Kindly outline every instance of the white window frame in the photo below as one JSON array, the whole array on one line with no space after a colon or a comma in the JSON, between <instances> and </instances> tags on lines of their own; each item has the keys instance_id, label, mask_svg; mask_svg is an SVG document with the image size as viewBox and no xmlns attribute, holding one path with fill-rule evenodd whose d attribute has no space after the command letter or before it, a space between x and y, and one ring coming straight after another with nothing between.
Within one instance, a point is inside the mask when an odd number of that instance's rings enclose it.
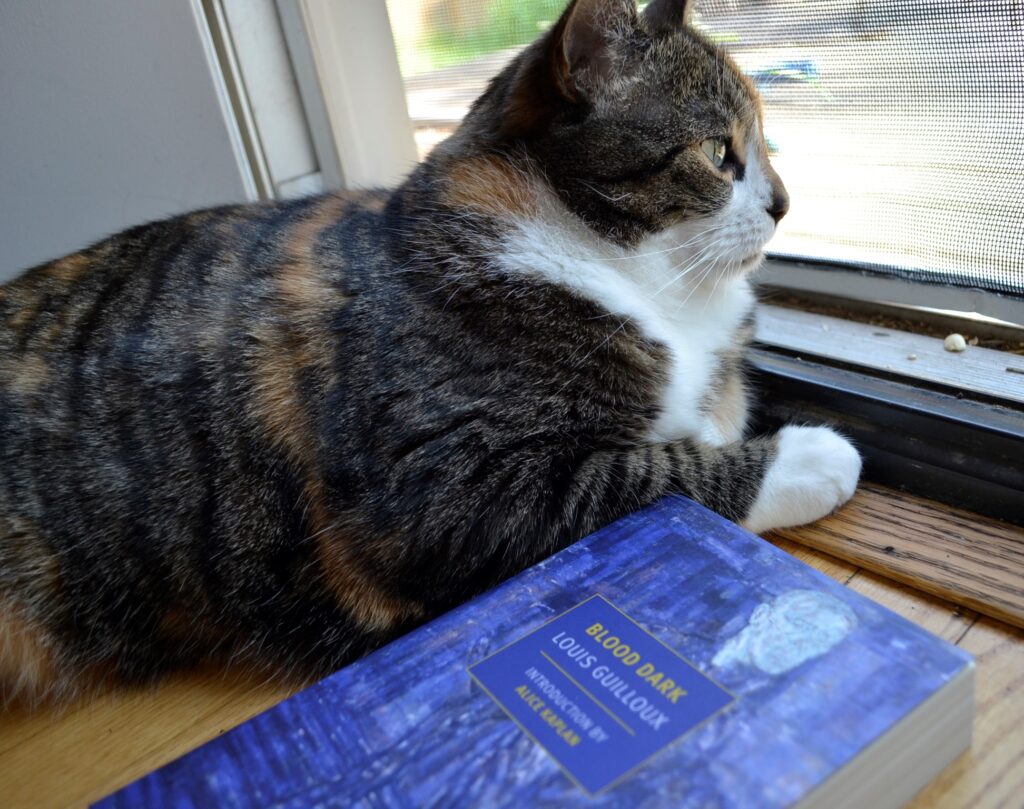
<instances>
[{"instance_id":1,"label":"white window frame","mask_svg":"<svg viewBox=\"0 0 1024 809\"><path fill-rule=\"evenodd\" d=\"M327 186L351 188L387 187L397 185L418 162L418 158L385 0L276 0Z\"/></svg>"}]
</instances>

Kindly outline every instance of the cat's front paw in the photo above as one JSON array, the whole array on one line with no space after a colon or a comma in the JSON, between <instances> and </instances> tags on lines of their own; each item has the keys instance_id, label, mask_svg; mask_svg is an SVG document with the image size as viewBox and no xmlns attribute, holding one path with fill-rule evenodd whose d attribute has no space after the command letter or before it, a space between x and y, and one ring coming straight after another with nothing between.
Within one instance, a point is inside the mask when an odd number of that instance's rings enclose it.
<instances>
[{"instance_id":1,"label":"cat's front paw","mask_svg":"<svg viewBox=\"0 0 1024 809\"><path fill-rule=\"evenodd\" d=\"M753 533L762 533L770 529L802 525L816 520L828 514L851 498L856 488L861 469L861 458L850 442L829 428L792 426L781 429L777 437L777 454L765 475L758 495L743 525Z\"/></svg>"}]
</instances>

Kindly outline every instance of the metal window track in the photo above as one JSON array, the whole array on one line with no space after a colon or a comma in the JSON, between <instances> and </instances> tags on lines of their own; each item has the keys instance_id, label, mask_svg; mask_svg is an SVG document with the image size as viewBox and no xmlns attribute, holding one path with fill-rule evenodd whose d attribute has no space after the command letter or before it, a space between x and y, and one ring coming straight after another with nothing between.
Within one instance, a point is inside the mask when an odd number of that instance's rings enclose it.
<instances>
[{"instance_id":1,"label":"metal window track","mask_svg":"<svg viewBox=\"0 0 1024 809\"><path fill-rule=\"evenodd\" d=\"M792 357L780 349L760 346L751 353L752 378L760 405L757 430L775 429L786 423L828 423L853 439L865 458L864 479L1024 526L1024 408L973 400L964 392L939 386L929 387L882 377L859 368L843 367L823 358Z\"/></svg>"},{"instance_id":2,"label":"metal window track","mask_svg":"<svg viewBox=\"0 0 1024 809\"><path fill-rule=\"evenodd\" d=\"M775 257L768 260L758 275L758 283L765 286L867 302L882 302L918 307L974 313L1012 324L1024 325L1024 297L965 286L937 283L926 278L909 278L868 268L786 259Z\"/></svg>"}]
</instances>

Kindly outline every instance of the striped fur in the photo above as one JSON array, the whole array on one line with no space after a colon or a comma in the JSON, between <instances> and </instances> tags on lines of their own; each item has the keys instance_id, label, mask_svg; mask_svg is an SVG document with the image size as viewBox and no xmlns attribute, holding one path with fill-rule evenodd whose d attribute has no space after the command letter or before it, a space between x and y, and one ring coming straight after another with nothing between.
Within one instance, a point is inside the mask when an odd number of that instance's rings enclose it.
<instances>
[{"instance_id":1,"label":"striped fur","mask_svg":"<svg viewBox=\"0 0 1024 809\"><path fill-rule=\"evenodd\" d=\"M565 546L610 521L669 492L684 492L730 518L760 526L819 516L849 496L850 453L817 434L809 445L791 427L781 455L776 436L741 440L748 412L741 357L752 323L743 262L724 256L711 263L696 299L712 307L729 289L738 303L691 358L682 335L698 316L676 288L672 312L663 306L625 311L571 262L588 254L591 267L620 266L623 281L642 291L646 253L727 211L746 193L743 160L764 181L757 216L778 217L784 191L765 159L754 92L722 54L681 25L685 3L658 2L641 18L630 0L575 0L557 25L496 78L459 131L397 189L208 210L134 228L68 257L32 269L0 289L0 682L7 695L67 695L86 687L147 681L172 668L212 659L301 678L320 676ZM700 138L737 130L735 163L718 171L699 155ZM772 230L759 220L731 240L742 253ZM524 266L524 245L543 231L553 248ZM810 512L793 508L824 481L836 482ZM812 475L793 490L787 470L796 455Z\"/></svg>"}]
</instances>

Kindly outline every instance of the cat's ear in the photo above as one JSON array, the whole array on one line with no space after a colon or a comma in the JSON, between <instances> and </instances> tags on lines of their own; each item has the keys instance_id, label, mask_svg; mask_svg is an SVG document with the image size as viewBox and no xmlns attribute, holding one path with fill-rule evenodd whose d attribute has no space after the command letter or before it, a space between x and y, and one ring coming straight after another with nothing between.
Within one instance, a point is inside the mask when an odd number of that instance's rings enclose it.
<instances>
[{"instance_id":1,"label":"cat's ear","mask_svg":"<svg viewBox=\"0 0 1024 809\"><path fill-rule=\"evenodd\" d=\"M586 103L602 82L611 77L616 69L615 53L616 41L640 28L635 0L573 0L560 18L544 36L526 51L517 71L511 78L494 131L501 138L523 138L532 136L568 105L572 107Z\"/></svg>"},{"instance_id":2,"label":"cat's ear","mask_svg":"<svg viewBox=\"0 0 1024 809\"><path fill-rule=\"evenodd\" d=\"M643 18L644 26L652 33L671 33L679 30L689 23L690 18L694 4L693 0L652 0L643 12Z\"/></svg>"},{"instance_id":3,"label":"cat's ear","mask_svg":"<svg viewBox=\"0 0 1024 809\"><path fill-rule=\"evenodd\" d=\"M559 22L561 29L552 57L556 60L556 71L563 94L572 101L582 100L598 85L614 75L617 60L616 49L618 42L639 26L635 0L575 0L568 8Z\"/></svg>"}]
</instances>

